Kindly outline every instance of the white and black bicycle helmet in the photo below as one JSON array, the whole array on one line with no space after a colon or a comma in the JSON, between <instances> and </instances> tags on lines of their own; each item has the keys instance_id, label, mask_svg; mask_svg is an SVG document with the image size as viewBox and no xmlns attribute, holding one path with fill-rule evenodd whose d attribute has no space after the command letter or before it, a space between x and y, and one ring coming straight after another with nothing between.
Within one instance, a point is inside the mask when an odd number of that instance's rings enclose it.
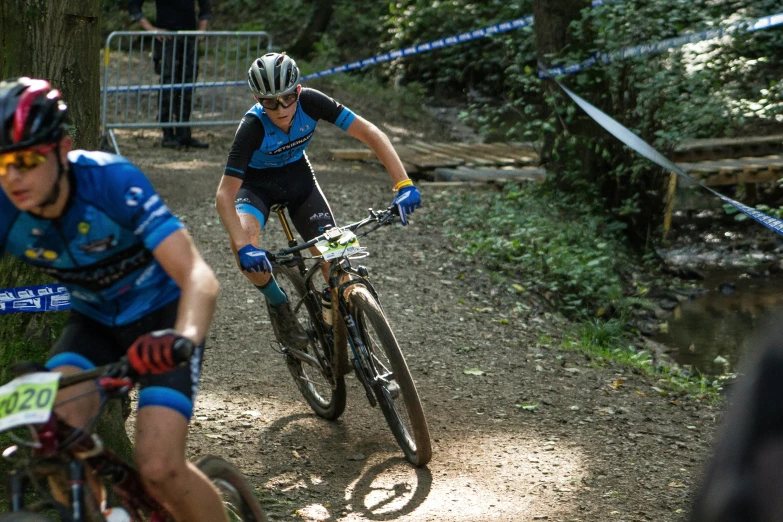
<instances>
[{"instance_id":1,"label":"white and black bicycle helmet","mask_svg":"<svg viewBox=\"0 0 783 522\"><path fill-rule=\"evenodd\" d=\"M272 98L285 95L294 91L298 84L300 73L295 61L286 55L278 53L268 53L254 61L248 71L248 85L256 96L263 98Z\"/></svg>"}]
</instances>

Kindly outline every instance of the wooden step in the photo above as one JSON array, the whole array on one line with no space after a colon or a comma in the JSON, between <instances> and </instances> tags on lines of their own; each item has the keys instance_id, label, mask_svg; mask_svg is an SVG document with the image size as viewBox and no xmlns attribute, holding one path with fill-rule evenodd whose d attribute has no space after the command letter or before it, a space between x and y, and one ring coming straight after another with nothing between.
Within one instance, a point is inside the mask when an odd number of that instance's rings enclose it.
<instances>
[{"instance_id":1,"label":"wooden step","mask_svg":"<svg viewBox=\"0 0 783 522\"><path fill-rule=\"evenodd\" d=\"M533 167L521 168L477 168L459 167L455 169L443 168L436 168L434 171L434 181L492 181L499 182L511 180L531 180L539 183L543 182L546 176L546 171L542 168Z\"/></svg>"}]
</instances>

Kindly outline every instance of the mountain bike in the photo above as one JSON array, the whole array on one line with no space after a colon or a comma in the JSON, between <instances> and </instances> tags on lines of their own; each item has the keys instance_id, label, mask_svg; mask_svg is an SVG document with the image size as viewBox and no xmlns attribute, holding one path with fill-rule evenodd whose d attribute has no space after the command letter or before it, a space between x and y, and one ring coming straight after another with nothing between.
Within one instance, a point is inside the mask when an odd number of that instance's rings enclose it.
<instances>
[{"instance_id":1,"label":"mountain bike","mask_svg":"<svg viewBox=\"0 0 783 522\"><path fill-rule=\"evenodd\" d=\"M7 432L16 444L3 451L3 457L10 460L13 466L8 479L10 513L0 515L0 522L48 522L50 514L55 514L64 522L103 522L107 512L94 489L109 484L127 513L124 520L158 522L172 521L173 517L144 487L137 470L106 447L98 436L68 425L53 412L57 390L93 379L102 395L101 412L109 399L127 394L133 387L138 377L130 368L125 357L115 363L68 375L43 371L27 372L0 388L0 432ZM207 455L195 464L218 489L230 520L253 522L266 521L253 489L237 468L221 458ZM192 349L181 347L174 357L181 363L189 361ZM23 370L39 370L40 366L23 362ZM88 474L99 477L100 486L91 481L85 484ZM18 432L30 434L21 437Z\"/></svg>"},{"instance_id":2,"label":"mountain bike","mask_svg":"<svg viewBox=\"0 0 783 522\"><path fill-rule=\"evenodd\" d=\"M395 206L380 212L370 209L368 218L343 227L328 228L322 235L298 245L281 204L271 208L278 216L290 247L269 254L278 280L291 301L292 308L309 339L307 352L284 346L280 347L289 370L305 400L317 415L328 420L335 420L343 413L346 403L345 375L352 369L361 384L372 407L379 406L407 460L417 466L423 466L431 460L431 443L428 425L415 384L396 338L386 318L365 266L353 266L352 262L370 254L357 240L382 226L390 225L397 219ZM321 276L324 263L328 263L328 289L321 290L317 281ZM312 254L307 258L301 253L309 248ZM360 236L354 232L369 226ZM348 345L351 353L350 363L348 359Z\"/></svg>"}]
</instances>

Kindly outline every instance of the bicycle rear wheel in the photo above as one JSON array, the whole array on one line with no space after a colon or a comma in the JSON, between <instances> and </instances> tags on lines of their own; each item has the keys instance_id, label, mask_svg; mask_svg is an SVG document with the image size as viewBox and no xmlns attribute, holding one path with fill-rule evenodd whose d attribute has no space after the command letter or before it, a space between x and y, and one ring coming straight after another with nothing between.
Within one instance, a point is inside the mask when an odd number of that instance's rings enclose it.
<instances>
[{"instance_id":1,"label":"bicycle rear wheel","mask_svg":"<svg viewBox=\"0 0 783 522\"><path fill-rule=\"evenodd\" d=\"M356 286L352 289L350 297L358 327L369 356L369 370L374 382L371 383L378 401L390 428L408 460L416 466L423 466L431 460L431 444L428 426L416 387L401 350L384 314L376 300L366 288Z\"/></svg>"},{"instance_id":2,"label":"bicycle rear wheel","mask_svg":"<svg viewBox=\"0 0 783 522\"><path fill-rule=\"evenodd\" d=\"M209 479L218 490L230 521L255 522L266 522L266 518L256 497L253 489L247 480L235 466L219 457L207 456L198 461L196 465Z\"/></svg>"},{"instance_id":3,"label":"bicycle rear wheel","mask_svg":"<svg viewBox=\"0 0 783 522\"><path fill-rule=\"evenodd\" d=\"M283 266L275 270L278 283L290 298L292 308L303 328L307 333L310 340L309 354L322 361L324 367L316 368L291 356L287 357L287 365L301 393L311 408L318 416L328 420L335 420L341 416L346 407L346 391L344 377L338 377L332 368L332 348L320 342L315 330L314 322L319 320L320 310L314 309L312 304L303 300L307 292L304 280L295 268Z\"/></svg>"}]
</instances>

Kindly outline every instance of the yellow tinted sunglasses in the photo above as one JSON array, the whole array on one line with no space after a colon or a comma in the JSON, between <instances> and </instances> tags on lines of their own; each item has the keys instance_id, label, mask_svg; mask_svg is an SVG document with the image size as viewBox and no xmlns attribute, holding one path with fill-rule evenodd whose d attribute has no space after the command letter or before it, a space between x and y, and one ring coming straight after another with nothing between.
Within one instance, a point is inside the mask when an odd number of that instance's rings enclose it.
<instances>
[{"instance_id":1,"label":"yellow tinted sunglasses","mask_svg":"<svg viewBox=\"0 0 783 522\"><path fill-rule=\"evenodd\" d=\"M45 163L47 159L46 153L53 149L55 145L50 145L42 147L0 154L0 176L5 176L8 172L8 168L12 165L23 174Z\"/></svg>"}]
</instances>

